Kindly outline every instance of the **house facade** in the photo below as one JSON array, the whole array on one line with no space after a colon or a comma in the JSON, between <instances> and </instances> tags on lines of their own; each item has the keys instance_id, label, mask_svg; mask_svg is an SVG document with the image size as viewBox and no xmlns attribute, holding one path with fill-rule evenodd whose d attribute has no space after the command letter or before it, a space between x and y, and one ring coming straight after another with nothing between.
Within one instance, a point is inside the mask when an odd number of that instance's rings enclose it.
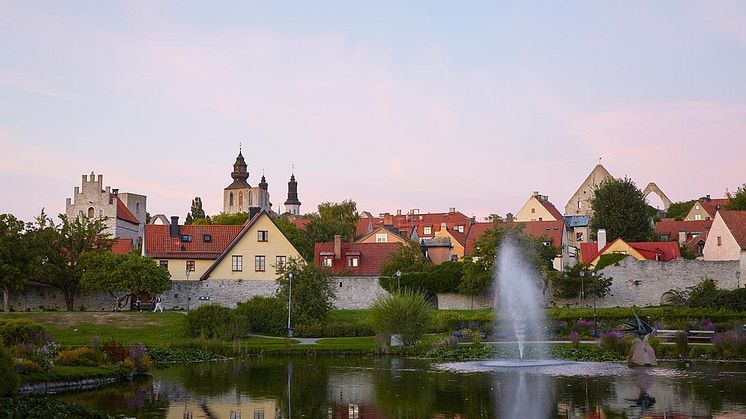
<instances>
[{"instance_id":1,"label":"house facade","mask_svg":"<svg viewBox=\"0 0 746 419\"><path fill-rule=\"evenodd\" d=\"M724 209L730 202L730 200L726 198L713 199L708 195L704 198L697 200L684 219L684 221L693 221L714 220L716 214L720 209Z\"/></svg>"},{"instance_id":2,"label":"house facade","mask_svg":"<svg viewBox=\"0 0 746 419\"><path fill-rule=\"evenodd\" d=\"M405 243L409 240L402 235L400 231L390 226L381 226L355 241L357 243Z\"/></svg>"},{"instance_id":3,"label":"house facade","mask_svg":"<svg viewBox=\"0 0 746 419\"><path fill-rule=\"evenodd\" d=\"M399 247L402 243L390 242L374 242L356 243L342 242L340 235L335 235L334 242L326 243L316 243L314 249L314 263L323 269L327 269L334 275L365 276L378 276L384 264L389 260L391 256Z\"/></svg>"},{"instance_id":4,"label":"house facade","mask_svg":"<svg viewBox=\"0 0 746 419\"><path fill-rule=\"evenodd\" d=\"M519 222L544 221L554 221L563 220L563 216L549 200L548 195L542 195L536 190L519 211L513 217L514 221Z\"/></svg>"},{"instance_id":5,"label":"house facade","mask_svg":"<svg viewBox=\"0 0 746 419\"><path fill-rule=\"evenodd\" d=\"M746 211L736 211L720 210L716 214L706 240L703 251L704 260L715 261L737 260L740 261L740 272L746 271Z\"/></svg>"},{"instance_id":6,"label":"house facade","mask_svg":"<svg viewBox=\"0 0 746 419\"><path fill-rule=\"evenodd\" d=\"M595 267L599 261L602 255L619 254L623 254L631 256L638 260L648 260L666 262L681 258L678 242L626 242L622 238L618 238L607 244L605 238L606 233L603 229L598 231L598 243L582 243L580 253L580 261Z\"/></svg>"},{"instance_id":7,"label":"house facade","mask_svg":"<svg viewBox=\"0 0 746 419\"><path fill-rule=\"evenodd\" d=\"M566 205L564 215L584 215L591 216L593 212L591 206L591 200L597 188L605 181L613 179L612 175L600 164L597 164L588 176L582 183L570 199Z\"/></svg>"}]
</instances>

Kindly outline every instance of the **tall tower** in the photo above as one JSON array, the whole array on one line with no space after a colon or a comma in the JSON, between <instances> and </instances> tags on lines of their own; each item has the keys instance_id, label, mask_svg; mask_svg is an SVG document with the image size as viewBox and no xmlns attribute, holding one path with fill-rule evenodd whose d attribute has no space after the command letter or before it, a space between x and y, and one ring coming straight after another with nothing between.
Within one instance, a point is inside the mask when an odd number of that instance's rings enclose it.
<instances>
[{"instance_id":1,"label":"tall tower","mask_svg":"<svg viewBox=\"0 0 746 419\"><path fill-rule=\"evenodd\" d=\"M298 199L297 184L293 173L288 184L288 197L284 204L286 212L295 215L300 215L300 207L301 203Z\"/></svg>"},{"instance_id":2,"label":"tall tower","mask_svg":"<svg viewBox=\"0 0 746 419\"><path fill-rule=\"evenodd\" d=\"M224 189L224 213L229 214L244 212L248 212L251 202L250 198L251 188L247 181L249 174L241 149L239 149L239 153L233 166L233 170L231 174L233 181L229 186Z\"/></svg>"}]
</instances>

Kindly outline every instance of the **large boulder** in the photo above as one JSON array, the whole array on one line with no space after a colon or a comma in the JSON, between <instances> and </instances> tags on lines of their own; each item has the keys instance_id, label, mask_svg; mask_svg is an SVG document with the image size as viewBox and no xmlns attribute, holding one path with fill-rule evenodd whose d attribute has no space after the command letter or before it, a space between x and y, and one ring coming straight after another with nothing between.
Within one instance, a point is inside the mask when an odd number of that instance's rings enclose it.
<instances>
[{"instance_id":1,"label":"large boulder","mask_svg":"<svg viewBox=\"0 0 746 419\"><path fill-rule=\"evenodd\" d=\"M657 358L653 348L648 342L647 337L643 340L636 338L630 349L628 357L628 365L631 367L657 366Z\"/></svg>"}]
</instances>

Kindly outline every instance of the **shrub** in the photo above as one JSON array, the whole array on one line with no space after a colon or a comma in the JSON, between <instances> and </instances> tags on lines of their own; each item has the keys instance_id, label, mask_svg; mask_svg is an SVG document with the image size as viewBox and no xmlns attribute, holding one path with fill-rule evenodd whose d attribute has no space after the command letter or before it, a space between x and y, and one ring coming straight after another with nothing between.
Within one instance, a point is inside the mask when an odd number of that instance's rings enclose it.
<instances>
[{"instance_id":1,"label":"shrub","mask_svg":"<svg viewBox=\"0 0 746 419\"><path fill-rule=\"evenodd\" d=\"M731 331L729 332L715 334L712 339L713 348L715 353L721 357L734 358L746 358L746 334Z\"/></svg>"},{"instance_id":2,"label":"shrub","mask_svg":"<svg viewBox=\"0 0 746 419\"><path fill-rule=\"evenodd\" d=\"M571 331L568 336L573 346L573 347L577 348L579 346L580 338L579 334L575 331Z\"/></svg>"},{"instance_id":3,"label":"shrub","mask_svg":"<svg viewBox=\"0 0 746 419\"><path fill-rule=\"evenodd\" d=\"M142 344L137 344L129 347L128 354L129 355L127 360L133 361L134 365L134 369L137 373L141 374L146 372L152 367L152 363L150 357L146 353L146 347Z\"/></svg>"},{"instance_id":4,"label":"shrub","mask_svg":"<svg viewBox=\"0 0 746 419\"><path fill-rule=\"evenodd\" d=\"M630 335L624 335L621 331L615 330L610 331L602 334L600 340L600 346L608 351L615 353L622 356L627 356L634 341L634 336Z\"/></svg>"},{"instance_id":5,"label":"shrub","mask_svg":"<svg viewBox=\"0 0 746 419\"><path fill-rule=\"evenodd\" d=\"M237 304L236 312L246 318L248 331L255 333L260 333L279 336L284 335L286 331L287 309L285 302L276 297L255 296L245 302Z\"/></svg>"},{"instance_id":6,"label":"shrub","mask_svg":"<svg viewBox=\"0 0 746 419\"><path fill-rule=\"evenodd\" d=\"M28 342L17 345L12 348L13 352L17 357L33 361L40 365L44 371L48 371L53 367L55 358L59 350L60 345L52 341L41 344L32 343Z\"/></svg>"},{"instance_id":7,"label":"shrub","mask_svg":"<svg viewBox=\"0 0 746 419\"><path fill-rule=\"evenodd\" d=\"M128 351L126 347L114 341L109 341L104 343L103 349L106 354L109 361L114 363L121 362L126 360L128 356Z\"/></svg>"},{"instance_id":8,"label":"shrub","mask_svg":"<svg viewBox=\"0 0 746 419\"><path fill-rule=\"evenodd\" d=\"M395 294L379 297L374 303L371 310L372 323L377 332L388 334L401 334L405 344L409 345L414 343L428 330L432 317L432 310L423 293L406 290L399 294Z\"/></svg>"},{"instance_id":9,"label":"shrub","mask_svg":"<svg viewBox=\"0 0 746 419\"><path fill-rule=\"evenodd\" d=\"M197 337L205 339L233 339L238 338L244 335L246 331L246 318L230 308L210 304L202 306L189 312L186 319L186 334L190 337Z\"/></svg>"},{"instance_id":10,"label":"shrub","mask_svg":"<svg viewBox=\"0 0 746 419\"><path fill-rule=\"evenodd\" d=\"M100 353L89 347L83 347L61 351L56 358L56 362L61 365L78 366L96 366L100 365L101 359Z\"/></svg>"},{"instance_id":11,"label":"shrub","mask_svg":"<svg viewBox=\"0 0 746 419\"><path fill-rule=\"evenodd\" d=\"M674 338L676 353L679 357L684 357L688 356L689 352L689 348L688 337L687 333L683 331L678 331Z\"/></svg>"},{"instance_id":12,"label":"shrub","mask_svg":"<svg viewBox=\"0 0 746 419\"><path fill-rule=\"evenodd\" d=\"M0 320L0 335L4 344L8 347L25 343L32 343L37 344L46 342L52 340L46 331L43 326L29 319L8 319L6 320Z\"/></svg>"},{"instance_id":13,"label":"shrub","mask_svg":"<svg viewBox=\"0 0 746 419\"><path fill-rule=\"evenodd\" d=\"M14 367L14 361L11 355L4 345L0 343L0 396L5 396L14 393L18 388L19 382L19 378Z\"/></svg>"},{"instance_id":14,"label":"shrub","mask_svg":"<svg viewBox=\"0 0 746 419\"><path fill-rule=\"evenodd\" d=\"M300 264L297 260L291 259L285 267L287 274L292 273L292 301L291 305L292 317L294 324L307 324L313 322L324 322L333 306L333 301L336 297L330 274L325 270L319 268L313 264ZM277 296L282 302L287 301L290 290L289 274L277 278L278 287Z\"/></svg>"},{"instance_id":15,"label":"shrub","mask_svg":"<svg viewBox=\"0 0 746 419\"><path fill-rule=\"evenodd\" d=\"M16 369L17 373L25 375L30 374L41 373L43 370L41 366L36 362L28 359L24 359L16 364Z\"/></svg>"}]
</instances>

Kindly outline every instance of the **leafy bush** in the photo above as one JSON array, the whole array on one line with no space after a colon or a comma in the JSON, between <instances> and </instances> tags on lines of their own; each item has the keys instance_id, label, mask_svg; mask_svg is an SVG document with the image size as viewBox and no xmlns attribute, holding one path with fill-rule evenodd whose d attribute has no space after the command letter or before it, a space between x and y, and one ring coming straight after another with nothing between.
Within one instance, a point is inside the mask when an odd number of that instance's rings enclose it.
<instances>
[{"instance_id":1,"label":"leafy bush","mask_svg":"<svg viewBox=\"0 0 746 419\"><path fill-rule=\"evenodd\" d=\"M622 356L627 356L631 348L635 338L631 335L625 335L621 332L617 330L612 330L601 335L600 344L601 347L606 350Z\"/></svg>"},{"instance_id":2,"label":"leafy bush","mask_svg":"<svg viewBox=\"0 0 746 419\"><path fill-rule=\"evenodd\" d=\"M19 379L14 366L15 363L9 351L0 342L0 397L14 393L18 389Z\"/></svg>"},{"instance_id":3,"label":"leafy bush","mask_svg":"<svg viewBox=\"0 0 746 419\"><path fill-rule=\"evenodd\" d=\"M26 343L40 343L49 341L51 339L43 326L29 319L8 319L4 320L0 320L0 335L4 344L9 347L14 345Z\"/></svg>"},{"instance_id":4,"label":"leafy bush","mask_svg":"<svg viewBox=\"0 0 746 419\"><path fill-rule=\"evenodd\" d=\"M385 289L390 292L396 292L399 288L416 290L428 294L458 292L460 284L462 283L464 272L464 266L463 262L448 261L438 265L424 265L421 271L402 272L401 279L394 275L388 276L381 276L378 283Z\"/></svg>"},{"instance_id":5,"label":"leafy bush","mask_svg":"<svg viewBox=\"0 0 746 419\"><path fill-rule=\"evenodd\" d=\"M186 336L207 339L215 338L220 339L234 339L243 336L246 332L246 318L239 314L237 314L235 310L217 305L210 304L201 306L198 308L189 312L186 319Z\"/></svg>"},{"instance_id":6,"label":"leafy bush","mask_svg":"<svg viewBox=\"0 0 746 419\"><path fill-rule=\"evenodd\" d=\"M315 322L324 322L333 306L333 301L336 297L331 278L328 272L319 268L313 264L302 264L292 258L285 267L285 272L289 273L276 279L279 286L277 296L282 302L287 301L290 290L290 283L289 274L292 272L292 301L291 306L293 326Z\"/></svg>"},{"instance_id":7,"label":"leafy bush","mask_svg":"<svg viewBox=\"0 0 746 419\"><path fill-rule=\"evenodd\" d=\"M99 352L89 347L83 347L61 351L56 358L56 362L61 365L78 366L98 366L101 362L101 356Z\"/></svg>"},{"instance_id":8,"label":"leafy bush","mask_svg":"<svg viewBox=\"0 0 746 419\"><path fill-rule=\"evenodd\" d=\"M746 357L746 334L731 331L729 332L715 334L712 339L713 348L715 353L721 357L742 359Z\"/></svg>"},{"instance_id":9,"label":"leafy bush","mask_svg":"<svg viewBox=\"0 0 746 419\"><path fill-rule=\"evenodd\" d=\"M23 396L21 397L16 397L0 399L0 417L13 418L39 419L56 418L98 419L106 419L110 417L105 414L92 412L76 403L69 404L44 398Z\"/></svg>"},{"instance_id":10,"label":"leafy bush","mask_svg":"<svg viewBox=\"0 0 746 419\"><path fill-rule=\"evenodd\" d=\"M44 371L49 371L54 365L54 361L60 347L60 345L52 341L41 344L31 343L23 343L15 346L11 349L17 357L33 361L40 365Z\"/></svg>"},{"instance_id":11,"label":"leafy bush","mask_svg":"<svg viewBox=\"0 0 746 419\"><path fill-rule=\"evenodd\" d=\"M688 337L687 333L683 331L678 331L674 338L676 353L679 357L687 357L689 353L689 348Z\"/></svg>"},{"instance_id":12,"label":"leafy bush","mask_svg":"<svg viewBox=\"0 0 746 419\"><path fill-rule=\"evenodd\" d=\"M276 297L255 296L247 301L237 305L236 312L246 318L248 331L255 333L260 333L279 336L284 335L286 331L287 309L285 302Z\"/></svg>"},{"instance_id":13,"label":"leafy bush","mask_svg":"<svg viewBox=\"0 0 746 419\"><path fill-rule=\"evenodd\" d=\"M142 344L140 344L129 346L128 355L128 359L125 361L132 361L134 365L134 371L140 374L147 372L152 366L151 358L147 355L145 346Z\"/></svg>"},{"instance_id":14,"label":"leafy bush","mask_svg":"<svg viewBox=\"0 0 746 419\"><path fill-rule=\"evenodd\" d=\"M374 303L371 310L372 323L377 332L389 334L401 334L405 344L409 345L414 343L427 331L432 319L432 310L423 293L406 290L399 294L395 294L379 297Z\"/></svg>"},{"instance_id":15,"label":"leafy bush","mask_svg":"<svg viewBox=\"0 0 746 419\"><path fill-rule=\"evenodd\" d=\"M118 362L122 362L126 360L128 356L128 351L126 347L114 341L109 341L104 343L103 349L106 354L109 361L114 363Z\"/></svg>"},{"instance_id":16,"label":"leafy bush","mask_svg":"<svg viewBox=\"0 0 746 419\"><path fill-rule=\"evenodd\" d=\"M43 368L36 362L28 359L24 359L16 364L16 369L17 373L22 375L39 373L43 372Z\"/></svg>"}]
</instances>

